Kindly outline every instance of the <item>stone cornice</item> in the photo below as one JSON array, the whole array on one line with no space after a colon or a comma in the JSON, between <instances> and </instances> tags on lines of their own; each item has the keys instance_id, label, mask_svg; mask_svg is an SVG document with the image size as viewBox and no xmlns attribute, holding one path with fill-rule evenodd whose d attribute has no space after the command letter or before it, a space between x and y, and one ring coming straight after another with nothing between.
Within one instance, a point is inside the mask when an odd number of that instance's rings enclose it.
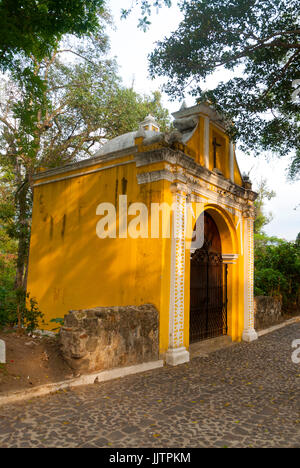
<instances>
[{"instance_id":1,"label":"stone cornice","mask_svg":"<svg viewBox=\"0 0 300 468\"><path fill-rule=\"evenodd\" d=\"M203 117L208 116L213 123L217 125L223 130L225 129L226 125L222 117L216 110L211 107L204 104L200 104L187 108L183 109L173 113L172 114L175 119L179 119L181 118L195 116L199 116L199 115Z\"/></svg>"},{"instance_id":2,"label":"stone cornice","mask_svg":"<svg viewBox=\"0 0 300 468\"><path fill-rule=\"evenodd\" d=\"M184 183L189 183L189 185L199 185L200 179L208 184L214 185L220 194L224 195L229 192L231 196L240 199L254 201L258 195L251 190L242 187L196 163L194 159L179 151L166 148L135 154L136 167L143 167L160 162L166 162L174 166L178 166L175 171L163 170L165 171L155 171L147 178L145 174L151 174L152 171L139 175L139 183L146 183L141 180L149 181L160 180L165 175L166 180L174 181L177 180Z\"/></svg>"},{"instance_id":3,"label":"stone cornice","mask_svg":"<svg viewBox=\"0 0 300 468\"><path fill-rule=\"evenodd\" d=\"M121 157L133 154L137 152L138 148L136 146L115 152L109 154L101 155L87 159L56 168L51 169L41 172L37 173L33 178L34 181L70 172L80 169L93 166L100 163L104 163L113 161Z\"/></svg>"}]
</instances>

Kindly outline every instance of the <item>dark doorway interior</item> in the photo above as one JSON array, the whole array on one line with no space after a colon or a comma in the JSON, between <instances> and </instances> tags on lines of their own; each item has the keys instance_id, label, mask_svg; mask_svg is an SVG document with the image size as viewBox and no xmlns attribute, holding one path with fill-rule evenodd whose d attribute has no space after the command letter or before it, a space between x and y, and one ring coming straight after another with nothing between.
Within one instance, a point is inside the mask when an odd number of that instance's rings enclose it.
<instances>
[{"instance_id":1,"label":"dark doorway interior","mask_svg":"<svg viewBox=\"0 0 300 468\"><path fill-rule=\"evenodd\" d=\"M204 244L202 248L195 251L191 256L190 306L190 343L220 336L227 334L227 265L223 265L222 256L221 241L218 229L213 219L206 211L204 214Z\"/></svg>"}]
</instances>

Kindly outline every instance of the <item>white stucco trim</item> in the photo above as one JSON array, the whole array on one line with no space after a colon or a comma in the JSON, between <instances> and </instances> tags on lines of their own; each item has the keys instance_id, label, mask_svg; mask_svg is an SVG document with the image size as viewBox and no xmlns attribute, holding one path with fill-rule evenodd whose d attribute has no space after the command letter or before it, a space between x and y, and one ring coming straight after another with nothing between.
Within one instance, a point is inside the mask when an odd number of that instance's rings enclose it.
<instances>
[{"instance_id":1,"label":"white stucco trim","mask_svg":"<svg viewBox=\"0 0 300 468\"><path fill-rule=\"evenodd\" d=\"M27 399L47 395L62 390L84 385L88 385L107 381L122 378L126 376L161 368L164 364L163 360L156 360L158 361L153 361L122 368L115 368L90 374L86 374L76 378L55 383L34 387L32 388L14 392L0 393L0 406L10 404L19 401L23 401Z\"/></svg>"},{"instance_id":2,"label":"white stucco trim","mask_svg":"<svg viewBox=\"0 0 300 468\"><path fill-rule=\"evenodd\" d=\"M204 142L203 140L204 146L204 158L205 166L208 170L209 168L209 137L210 121L209 117L205 116L204 119Z\"/></svg>"},{"instance_id":3,"label":"white stucco trim","mask_svg":"<svg viewBox=\"0 0 300 468\"><path fill-rule=\"evenodd\" d=\"M166 363L173 366L179 365L190 361L190 355L189 353L183 345L183 347L177 348L169 348L169 349L166 354Z\"/></svg>"},{"instance_id":4,"label":"white stucco trim","mask_svg":"<svg viewBox=\"0 0 300 468\"><path fill-rule=\"evenodd\" d=\"M59 178L50 180L48 181L36 183L35 182L34 187L36 187L49 184L71 179L88 175L99 172L117 167L126 165L131 164L135 164L135 160L131 160L129 161L128 161L99 168L90 171L82 172L68 176L64 176Z\"/></svg>"},{"instance_id":5,"label":"white stucco trim","mask_svg":"<svg viewBox=\"0 0 300 468\"><path fill-rule=\"evenodd\" d=\"M254 222L252 218L244 218L244 329L242 337L244 341L250 342L256 340L258 336L254 328L254 251L253 226Z\"/></svg>"},{"instance_id":6,"label":"white stucco trim","mask_svg":"<svg viewBox=\"0 0 300 468\"><path fill-rule=\"evenodd\" d=\"M234 146L233 142L230 142L229 155L229 167L230 179L233 183L234 181Z\"/></svg>"},{"instance_id":7,"label":"white stucco trim","mask_svg":"<svg viewBox=\"0 0 300 468\"><path fill-rule=\"evenodd\" d=\"M225 254L222 254L223 263L226 264L236 264L236 260L238 259L239 255L237 254L227 253L228 254L224 253Z\"/></svg>"},{"instance_id":8,"label":"white stucco trim","mask_svg":"<svg viewBox=\"0 0 300 468\"><path fill-rule=\"evenodd\" d=\"M186 212L186 194L181 191L179 187L175 187L173 193L173 199L174 207L172 227L171 265L170 301L169 312L169 348L166 354L166 363L172 365L177 365L189 361L189 354L184 345L184 299L185 277L185 234Z\"/></svg>"}]
</instances>

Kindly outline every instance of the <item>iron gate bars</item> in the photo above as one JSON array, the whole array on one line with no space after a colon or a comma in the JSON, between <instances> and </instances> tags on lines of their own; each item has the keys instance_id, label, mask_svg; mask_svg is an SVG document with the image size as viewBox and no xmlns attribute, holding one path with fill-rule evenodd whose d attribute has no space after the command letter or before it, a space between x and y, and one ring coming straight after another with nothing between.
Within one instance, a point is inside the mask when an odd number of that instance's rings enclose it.
<instances>
[{"instance_id":1,"label":"iron gate bars","mask_svg":"<svg viewBox=\"0 0 300 468\"><path fill-rule=\"evenodd\" d=\"M191 260L191 280L190 303L190 341L191 343L227 334L228 330L227 317L227 287L228 265L224 265L221 254L202 249L198 249L193 254Z\"/></svg>"}]
</instances>

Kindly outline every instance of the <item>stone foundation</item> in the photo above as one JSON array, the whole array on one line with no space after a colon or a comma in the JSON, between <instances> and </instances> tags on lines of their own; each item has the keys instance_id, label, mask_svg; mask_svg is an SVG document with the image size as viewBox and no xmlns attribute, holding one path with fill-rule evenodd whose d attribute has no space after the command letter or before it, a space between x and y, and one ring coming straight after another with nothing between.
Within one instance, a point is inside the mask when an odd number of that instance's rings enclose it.
<instances>
[{"instance_id":1,"label":"stone foundation","mask_svg":"<svg viewBox=\"0 0 300 468\"><path fill-rule=\"evenodd\" d=\"M101 307L85 310L71 311L65 316L64 325L61 329L59 338L63 356L72 369L81 372L90 372L134 365L159 360L159 314L155 307L149 304L141 306L111 307Z\"/></svg>"},{"instance_id":2,"label":"stone foundation","mask_svg":"<svg viewBox=\"0 0 300 468\"><path fill-rule=\"evenodd\" d=\"M281 306L282 306L280 298L276 297L262 296L257 296L254 300L255 322L255 329L263 329L273 325L277 324L282 316L282 310Z\"/></svg>"}]
</instances>

